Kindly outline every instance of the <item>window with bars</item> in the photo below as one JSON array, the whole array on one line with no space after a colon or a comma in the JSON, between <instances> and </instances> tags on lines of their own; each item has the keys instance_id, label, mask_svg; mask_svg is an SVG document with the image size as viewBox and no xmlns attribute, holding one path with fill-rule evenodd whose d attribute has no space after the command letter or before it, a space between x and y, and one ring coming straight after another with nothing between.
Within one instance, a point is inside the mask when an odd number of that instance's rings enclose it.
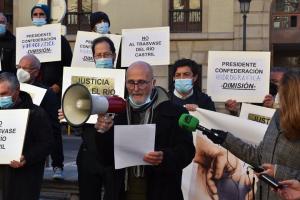
<instances>
[{"instance_id":1,"label":"window with bars","mask_svg":"<svg viewBox=\"0 0 300 200\"><path fill-rule=\"evenodd\" d=\"M92 0L68 0L66 1L67 5L67 12L64 20L64 24L66 25L68 34L76 34L78 30L89 31L90 31L90 26L89 24L90 20L90 16L92 12Z\"/></svg>"},{"instance_id":2,"label":"window with bars","mask_svg":"<svg viewBox=\"0 0 300 200\"><path fill-rule=\"evenodd\" d=\"M176 33L202 32L202 0L169 0L169 23L171 32Z\"/></svg>"}]
</instances>

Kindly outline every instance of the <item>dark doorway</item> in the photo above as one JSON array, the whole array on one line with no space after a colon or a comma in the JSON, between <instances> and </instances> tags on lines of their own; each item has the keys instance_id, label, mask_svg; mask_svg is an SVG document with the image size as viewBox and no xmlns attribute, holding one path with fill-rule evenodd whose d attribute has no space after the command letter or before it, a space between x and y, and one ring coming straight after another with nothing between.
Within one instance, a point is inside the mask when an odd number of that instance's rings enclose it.
<instances>
[{"instance_id":1,"label":"dark doorway","mask_svg":"<svg viewBox=\"0 0 300 200\"><path fill-rule=\"evenodd\" d=\"M0 12L3 12L7 19L8 23L8 28L11 32L13 28L13 0L1 0L0 3Z\"/></svg>"}]
</instances>

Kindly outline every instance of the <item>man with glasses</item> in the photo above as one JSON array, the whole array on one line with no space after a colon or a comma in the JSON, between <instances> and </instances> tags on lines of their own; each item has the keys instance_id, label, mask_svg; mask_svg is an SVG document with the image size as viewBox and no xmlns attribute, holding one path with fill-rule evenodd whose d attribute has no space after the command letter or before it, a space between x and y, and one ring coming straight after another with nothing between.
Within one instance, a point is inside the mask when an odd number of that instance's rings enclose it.
<instances>
[{"instance_id":1,"label":"man with glasses","mask_svg":"<svg viewBox=\"0 0 300 200\"><path fill-rule=\"evenodd\" d=\"M15 74L16 72L15 65L16 43L15 36L8 30L7 29L7 19L4 14L0 12L0 73L3 72L10 72Z\"/></svg>"},{"instance_id":2,"label":"man with glasses","mask_svg":"<svg viewBox=\"0 0 300 200\"><path fill-rule=\"evenodd\" d=\"M94 40L92 44L92 51L95 62L96 68L113 68L114 63L116 55L115 51L116 51L114 44L108 37L99 37Z\"/></svg>"},{"instance_id":3,"label":"man with glasses","mask_svg":"<svg viewBox=\"0 0 300 200\"><path fill-rule=\"evenodd\" d=\"M94 125L90 124L85 124L81 127L82 129L82 133L81 135L82 139L82 143L78 152L76 162L77 166L78 176L79 191L80 199L97 200L101 199L101 194L103 182L104 172L104 168L102 164L98 159L98 153L96 148L95 139L95 132ZM92 43L92 51L94 60L97 68L113 68L114 63L116 55L114 43L107 37L100 37L95 39Z\"/></svg>"},{"instance_id":4,"label":"man with glasses","mask_svg":"<svg viewBox=\"0 0 300 200\"><path fill-rule=\"evenodd\" d=\"M64 179L63 172L63 163L64 159L63 150L62 138L60 125L57 116L57 111L59 108L59 103L57 98L54 92L47 87L42 84L38 79L40 73L40 69L41 65L37 57L31 54L23 56L20 60L19 65L17 65L17 77L20 83L25 83L30 84L35 86L47 89L44 97L40 105L44 109L48 115L50 120L53 132L54 140L53 150L50 155L51 155L52 163L51 163L54 172L53 177L55 179Z\"/></svg>"},{"instance_id":5,"label":"man with glasses","mask_svg":"<svg viewBox=\"0 0 300 200\"><path fill-rule=\"evenodd\" d=\"M127 200L132 199L163 200L172 199L183 200L181 188L181 181L182 169L188 165L193 159L195 151L191 132L180 129L178 125L178 119L182 113L187 113L187 109L172 104L168 99L167 93L161 87L155 87L155 81L151 66L147 63L139 61L130 65L126 74L126 86L128 93L128 97L127 112L115 116L114 120L102 114L98 114L98 119L95 128L103 131L95 136L99 154L99 159L110 171L106 170L106 188L105 199L116 200L123 199ZM155 150L145 154L143 160L151 165L145 166L136 166L118 170L114 170L114 131L113 124L151 124L156 124Z\"/></svg>"}]
</instances>

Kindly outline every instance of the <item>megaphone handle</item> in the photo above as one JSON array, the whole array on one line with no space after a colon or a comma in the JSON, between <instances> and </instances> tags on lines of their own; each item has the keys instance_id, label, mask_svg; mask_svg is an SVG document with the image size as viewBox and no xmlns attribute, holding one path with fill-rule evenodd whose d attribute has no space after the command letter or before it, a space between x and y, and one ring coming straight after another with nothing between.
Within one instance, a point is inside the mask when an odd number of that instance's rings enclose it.
<instances>
[{"instance_id":1,"label":"megaphone handle","mask_svg":"<svg viewBox=\"0 0 300 200\"><path fill-rule=\"evenodd\" d=\"M106 120L104 121L108 121L109 119L109 121L114 119L115 115L115 113L105 113L104 119ZM97 128L97 132L102 133L106 132L108 130L98 129Z\"/></svg>"}]
</instances>

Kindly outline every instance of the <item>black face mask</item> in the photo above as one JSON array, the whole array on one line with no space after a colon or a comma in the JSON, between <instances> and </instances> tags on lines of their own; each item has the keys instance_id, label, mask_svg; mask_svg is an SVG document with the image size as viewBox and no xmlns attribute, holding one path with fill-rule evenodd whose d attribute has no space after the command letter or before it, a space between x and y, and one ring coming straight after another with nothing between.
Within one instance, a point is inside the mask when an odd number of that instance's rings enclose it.
<instances>
[{"instance_id":1,"label":"black face mask","mask_svg":"<svg viewBox=\"0 0 300 200\"><path fill-rule=\"evenodd\" d=\"M269 94L272 94L270 95L275 96L277 94L278 90L278 86L275 84L271 82L270 85L269 90Z\"/></svg>"}]
</instances>

